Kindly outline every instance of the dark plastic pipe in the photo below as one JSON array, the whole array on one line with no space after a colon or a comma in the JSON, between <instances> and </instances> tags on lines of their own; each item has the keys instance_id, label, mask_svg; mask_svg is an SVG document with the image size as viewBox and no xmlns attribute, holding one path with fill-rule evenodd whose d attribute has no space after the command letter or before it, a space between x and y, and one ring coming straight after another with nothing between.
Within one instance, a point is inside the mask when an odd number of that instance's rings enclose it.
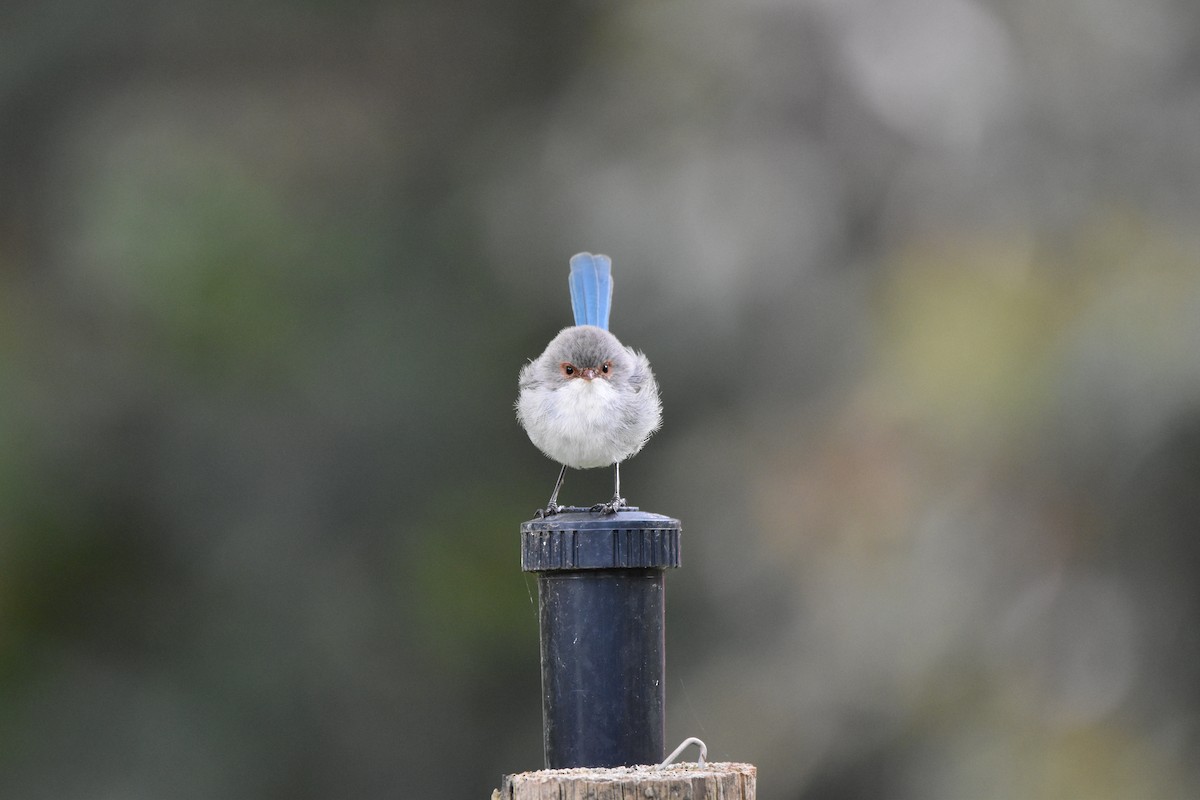
<instances>
[{"instance_id":1,"label":"dark plastic pipe","mask_svg":"<svg viewBox=\"0 0 1200 800\"><path fill-rule=\"evenodd\" d=\"M627 766L660 763L665 756L665 702L664 587L665 569L679 566L680 521L634 510L604 516L589 512L568 512L522 524L522 570L538 573L545 760L547 768Z\"/></svg>"}]
</instances>

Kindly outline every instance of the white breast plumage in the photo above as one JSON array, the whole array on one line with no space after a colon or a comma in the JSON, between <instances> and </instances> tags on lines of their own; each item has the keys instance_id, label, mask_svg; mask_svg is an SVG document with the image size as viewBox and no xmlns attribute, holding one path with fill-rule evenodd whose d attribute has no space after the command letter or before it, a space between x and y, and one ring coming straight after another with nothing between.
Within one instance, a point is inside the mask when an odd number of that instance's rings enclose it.
<instances>
[{"instance_id":1,"label":"white breast plumage","mask_svg":"<svg viewBox=\"0 0 1200 800\"><path fill-rule=\"evenodd\" d=\"M620 401L617 391L604 378L587 381L575 378L555 389L538 389L521 398L521 404L537 405L537 409L529 407L525 416L541 418L547 424L535 426L528 431L534 444L550 458L574 468L590 468L610 465L615 462L614 453L625 448L617 444L621 416L617 411Z\"/></svg>"}]
</instances>

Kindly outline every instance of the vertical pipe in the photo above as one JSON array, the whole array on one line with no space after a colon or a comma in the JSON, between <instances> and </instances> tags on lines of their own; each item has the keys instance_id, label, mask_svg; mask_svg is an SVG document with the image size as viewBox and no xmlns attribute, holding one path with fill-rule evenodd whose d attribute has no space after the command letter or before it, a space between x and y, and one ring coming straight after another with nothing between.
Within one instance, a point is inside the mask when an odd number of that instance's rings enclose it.
<instances>
[{"instance_id":1,"label":"vertical pipe","mask_svg":"<svg viewBox=\"0 0 1200 800\"><path fill-rule=\"evenodd\" d=\"M522 524L522 570L538 573L545 757L547 768L624 766L657 763L664 759L665 701L664 601L665 569L679 565L680 522L666 516L626 510L610 516L574 511Z\"/></svg>"}]
</instances>

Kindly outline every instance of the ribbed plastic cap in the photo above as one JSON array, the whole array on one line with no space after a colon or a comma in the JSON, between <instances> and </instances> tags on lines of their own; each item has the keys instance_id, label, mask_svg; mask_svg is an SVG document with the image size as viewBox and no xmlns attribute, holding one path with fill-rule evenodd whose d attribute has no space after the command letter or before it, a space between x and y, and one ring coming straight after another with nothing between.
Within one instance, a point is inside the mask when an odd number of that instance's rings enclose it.
<instances>
[{"instance_id":1,"label":"ribbed plastic cap","mask_svg":"<svg viewBox=\"0 0 1200 800\"><path fill-rule=\"evenodd\" d=\"M631 568L671 568L680 566L680 544L681 524L678 520L661 515L638 511L624 511L606 515L586 511L562 513L525 522L521 526L521 558L523 571L538 572L565 570Z\"/></svg>"}]
</instances>

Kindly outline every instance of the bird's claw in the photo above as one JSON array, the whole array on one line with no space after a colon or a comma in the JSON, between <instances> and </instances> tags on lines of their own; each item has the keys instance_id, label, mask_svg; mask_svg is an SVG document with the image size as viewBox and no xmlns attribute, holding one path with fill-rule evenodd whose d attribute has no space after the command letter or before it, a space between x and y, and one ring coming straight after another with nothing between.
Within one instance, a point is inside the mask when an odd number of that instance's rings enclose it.
<instances>
[{"instance_id":1,"label":"bird's claw","mask_svg":"<svg viewBox=\"0 0 1200 800\"><path fill-rule=\"evenodd\" d=\"M618 496L606 503L597 504L591 507L590 511L604 515L618 513L616 512L630 508L624 498Z\"/></svg>"},{"instance_id":2,"label":"bird's claw","mask_svg":"<svg viewBox=\"0 0 1200 800\"><path fill-rule=\"evenodd\" d=\"M544 508L540 508L535 511L535 518L546 518L562 512L566 508L563 506L554 504L550 504Z\"/></svg>"}]
</instances>

